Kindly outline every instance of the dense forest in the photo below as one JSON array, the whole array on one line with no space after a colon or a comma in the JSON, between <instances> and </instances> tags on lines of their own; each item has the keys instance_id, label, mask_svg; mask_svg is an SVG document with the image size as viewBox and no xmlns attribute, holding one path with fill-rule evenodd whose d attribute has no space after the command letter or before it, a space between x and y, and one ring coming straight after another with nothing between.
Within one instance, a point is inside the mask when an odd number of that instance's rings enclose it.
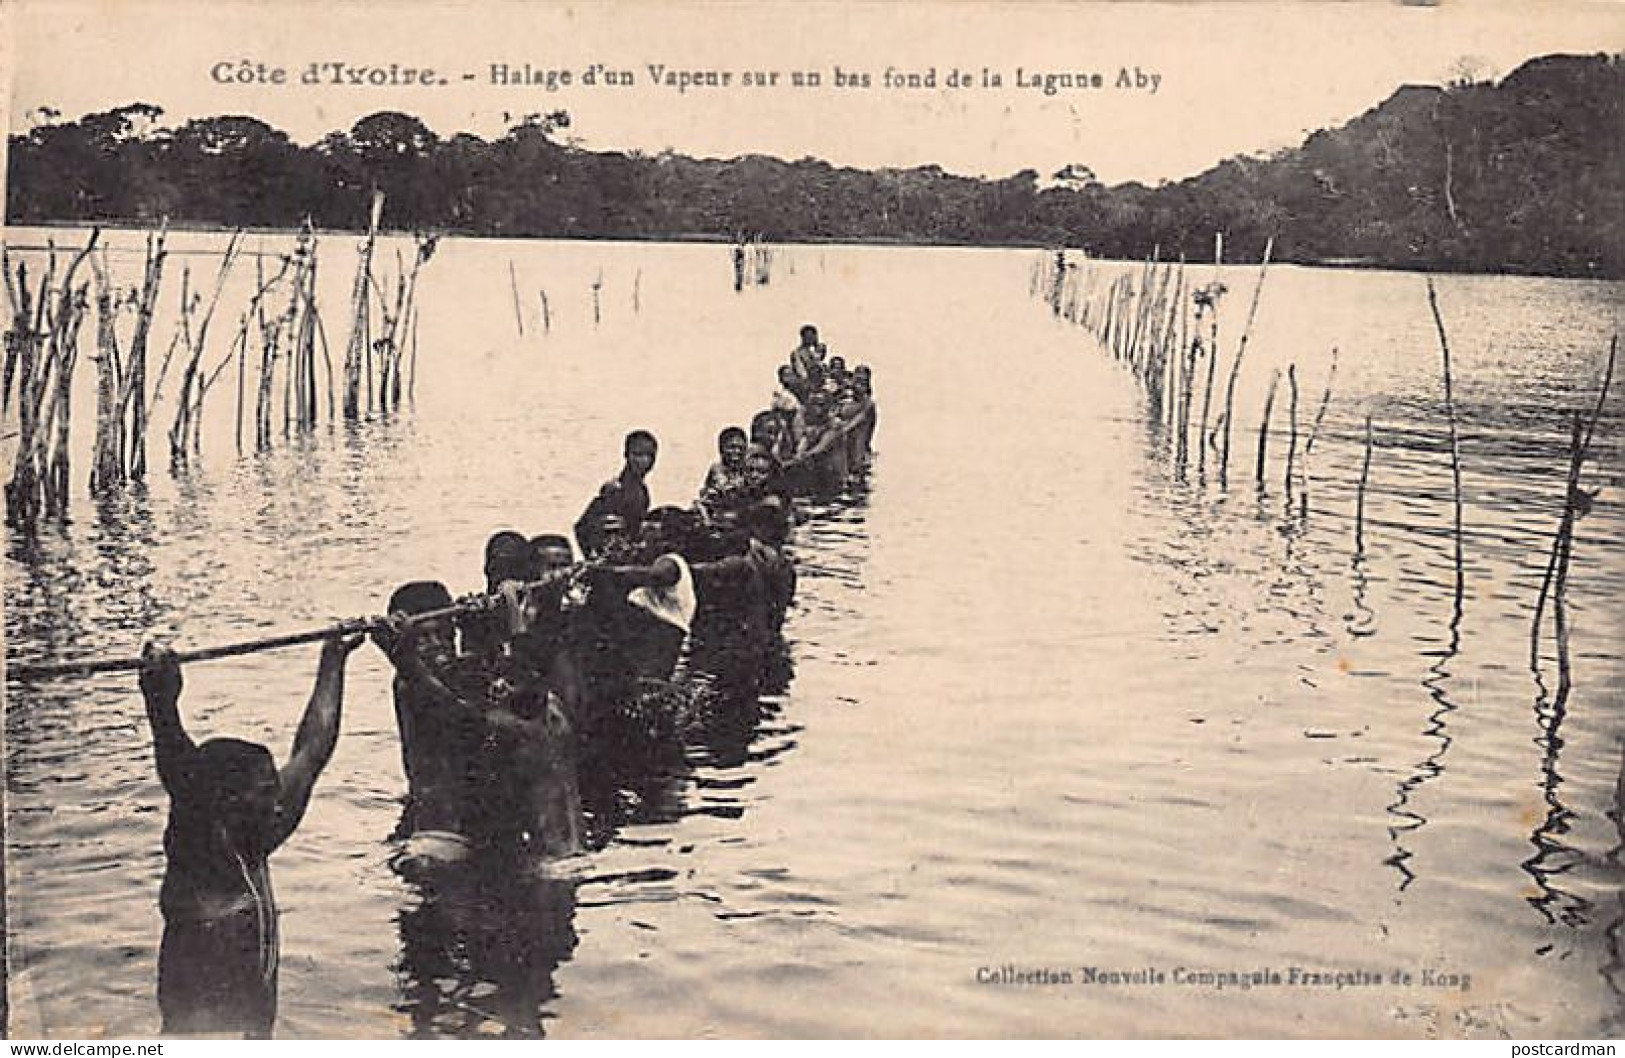
<instances>
[{"instance_id":1,"label":"dense forest","mask_svg":"<svg viewBox=\"0 0 1625 1058\"><path fill-rule=\"evenodd\" d=\"M1463 78L1444 88L1409 86L1340 128L1313 133L1301 146L1269 156L1234 157L1193 178L1149 187L1135 182L1105 187L1082 162L1045 177L1031 168L1001 179L966 178L933 166L869 171L753 155L726 160L583 150L568 138L568 114L530 115L492 142L463 133L444 140L411 115L378 112L307 147L252 116L216 116L165 128L160 108L139 103L65 122L57 113L10 139L7 215L12 224L97 221L292 228L309 216L321 228L364 227L372 187L387 193L386 227L486 235L585 238L705 237L975 244L1067 244L1101 256L1210 258L1214 232L1224 232L1231 257L1256 257L1271 235L1277 260L1575 276L1625 277L1625 56L1550 56L1531 60L1495 84Z\"/></svg>"}]
</instances>

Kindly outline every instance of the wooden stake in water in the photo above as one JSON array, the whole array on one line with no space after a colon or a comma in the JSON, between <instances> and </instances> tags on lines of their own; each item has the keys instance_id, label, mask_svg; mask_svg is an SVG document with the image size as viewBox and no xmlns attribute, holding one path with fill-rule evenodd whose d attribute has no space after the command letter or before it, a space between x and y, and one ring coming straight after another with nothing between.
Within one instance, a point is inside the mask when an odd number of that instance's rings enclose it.
<instances>
[{"instance_id":1,"label":"wooden stake in water","mask_svg":"<svg viewBox=\"0 0 1625 1058\"><path fill-rule=\"evenodd\" d=\"M1300 497L1300 516L1306 517L1308 512L1308 499L1310 470L1309 461L1323 421L1329 406L1338 364L1338 349L1334 346L1331 352L1330 364L1324 390L1304 447L1303 466L1300 475L1301 486Z\"/></svg>"},{"instance_id":2,"label":"wooden stake in water","mask_svg":"<svg viewBox=\"0 0 1625 1058\"><path fill-rule=\"evenodd\" d=\"M510 277L518 335L522 338L524 334L524 322L521 301L514 262L510 257L509 265Z\"/></svg>"},{"instance_id":3,"label":"wooden stake in water","mask_svg":"<svg viewBox=\"0 0 1625 1058\"><path fill-rule=\"evenodd\" d=\"M1227 484L1227 480L1234 396L1239 373L1255 318L1273 246L1273 237L1266 243L1254 292L1246 322L1239 340L1236 354L1232 362L1227 383L1219 474L1221 488Z\"/></svg>"},{"instance_id":4,"label":"wooden stake in water","mask_svg":"<svg viewBox=\"0 0 1625 1058\"><path fill-rule=\"evenodd\" d=\"M1462 497L1458 435L1453 397L1453 381L1450 350L1432 279L1428 277L1426 281L1427 296L1441 346L1446 417L1449 435L1453 492L1453 512L1454 559L1458 599L1460 595L1464 574Z\"/></svg>"},{"instance_id":5,"label":"wooden stake in water","mask_svg":"<svg viewBox=\"0 0 1625 1058\"><path fill-rule=\"evenodd\" d=\"M1356 555L1364 555L1363 535L1363 521L1365 506L1365 500L1373 450L1373 437L1372 418L1369 412L1365 419L1365 434L1364 452L1357 490L1357 500L1355 530L1355 545Z\"/></svg>"},{"instance_id":6,"label":"wooden stake in water","mask_svg":"<svg viewBox=\"0 0 1625 1058\"><path fill-rule=\"evenodd\" d=\"M1580 478L1587 455L1610 388L1616 360L1618 335L1612 339L1603 378L1589 424L1581 435L1579 417L1576 413L1570 452L1570 462L1566 484L1565 505L1538 597L1531 627L1530 664L1532 670L1538 667L1540 636L1546 601L1560 573L1562 585L1566 588L1568 554L1571 550L1574 523L1589 510L1593 495L1580 489ZM1566 626L1559 626L1560 639L1566 638Z\"/></svg>"},{"instance_id":7,"label":"wooden stake in water","mask_svg":"<svg viewBox=\"0 0 1625 1058\"><path fill-rule=\"evenodd\" d=\"M1219 327L1217 310L1219 298L1223 288L1218 278L1223 256L1223 233L1215 233L1214 270L1214 279L1210 289L1214 293L1209 310L1209 338L1206 350L1207 366L1199 423L1198 441L1198 476L1205 481L1207 451L1209 446L1208 430L1218 350Z\"/></svg>"},{"instance_id":8,"label":"wooden stake in water","mask_svg":"<svg viewBox=\"0 0 1625 1058\"><path fill-rule=\"evenodd\" d=\"M1265 471L1268 430L1273 404L1281 377L1280 368L1274 370L1264 405L1259 431L1255 477L1257 487L1261 492L1265 486Z\"/></svg>"},{"instance_id":9,"label":"wooden stake in water","mask_svg":"<svg viewBox=\"0 0 1625 1058\"><path fill-rule=\"evenodd\" d=\"M540 296L543 328L544 334L550 333L551 327L551 317L549 301L545 289L541 289Z\"/></svg>"},{"instance_id":10,"label":"wooden stake in water","mask_svg":"<svg viewBox=\"0 0 1625 1058\"><path fill-rule=\"evenodd\" d=\"M1294 490L1294 470L1296 462L1298 435L1298 386L1296 378L1295 364L1290 364L1287 371L1289 400L1289 444L1284 477L1284 489L1289 507Z\"/></svg>"},{"instance_id":11,"label":"wooden stake in water","mask_svg":"<svg viewBox=\"0 0 1625 1058\"><path fill-rule=\"evenodd\" d=\"M371 264L384 205L384 194L375 190L369 217L368 233L359 248L356 277L352 288L351 309L351 330L344 361L343 415L347 419L357 419L361 414L362 379L364 367L368 376L367 391L369 402L371 398L370 302L368 296L371 279Z\"/></svg>"}]
</instances>

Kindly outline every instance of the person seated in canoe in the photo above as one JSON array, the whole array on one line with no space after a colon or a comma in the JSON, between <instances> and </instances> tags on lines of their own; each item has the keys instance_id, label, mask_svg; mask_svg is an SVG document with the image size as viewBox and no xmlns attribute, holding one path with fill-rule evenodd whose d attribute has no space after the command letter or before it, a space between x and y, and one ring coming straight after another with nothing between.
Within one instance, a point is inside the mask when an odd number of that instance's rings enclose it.
<instances>
[{"instance_id":1,"label":"person seated in canoe","mask_svg":"<svg viewBox=\"0 0 1625 1058\"><path fill-rule=\"evenodd\" d=\"M797 377L795 370L791 365L779 365L777 373L778 385L770 399L770 409L792 415L796 411L811 389Z\"/></svg>"},{"instance_id":2,"label":"person seated in canoe","mask_svg":"<svg viewBox=\"0 0 1625 1058\"><path fill-rule=\"evenodd\" d=\"M838 390L846 385L850 378L844 358L839 356L831 356L828 362L826 372L826 388L833 388Z\"/></svg>"},{"instance_id":3,"label":"person seated in canoe","mask_svg":"<svg viewBox=\"0 0 1625 1058\"><path fill-rule=\"evenodd\" d=\"M848 386L843 389L832 414L837 422L844 425L852 423L861 417L867 407L867 403L859 394L855 388Z\"/></svg>"},{"instance_id":4,"label":"person seated in canoe","mask_svg":"<svg viewBox=\"0 0 1625 1058\"><path fill-rule=\"evenodd\" d=\"M824 373L824 360L827 354L827 347L820 341L817 327L808 323L800 328L799 343L792 351L789 357L789 365L793 370L799 382L811 392L822 384Z\"/></svg>"},{"instance_id":5,"label":"person seated in canoe","mask_svg":"<svg viewBox=\"0 0 1625 1058\"><path fill-rule=\"evenodd\" d=\"M789 458L795 451L795 440L791 430L794 414L765 410L753 416L750 433L750 444L762 447L780 461Z\"/></svg>"},{"instance_id":6,"label":"person seated in canoe","mask_svg":"<svg viewBox=\"0 0 1625 1058\"><path fill-rule=\"evenodd\" d=\"M708 517L712 510L728 505L732 495L744 488L744 461L748 446L747 436L742 428L732 426L723 430L718 437L719 460L710 467L696 503L703 515Z\"/></svg>"},{"instance_id":7,"label":"person seated in canoe","mask_svg":"<svg viewBox=\"0 0 1625 1058\"><path fill-rule=\"evenodd\" d=\"M626 435L623 447L624 465L619 475L604 484L574 525L576 540L583 554L590 559L599 557L603 544L601 527L606 516L615 515L627 526L637 527L649 509L650 499L645 480L655 464L658 450L657 439L646 430L636 430Z\"/></svg>"},{"instance_id":8,"label":"person seated in canoe","mask_svg":"<svg viewBox=\"0 0 1625 1058\"><path fill-rule=\"evenodd\" d=\"M164 839L166 866L158 901L165 922L158 960L158 997L164 1033L241 1033L246 1037L269 1038L276 1018L279 939L268 857L292 835L304 816L317 778L330 760L338 738L347 658L365 638L357 632L325 641L312 694L299 725L288 760L279 771L265 746L232 738L213 738L197 745L183 726L178 705L184 682L176 653L148 642L144 649L139 680L152 733L157 771L171 804Z\"/></svg>"},{"instance_id":9,"label":"person seated in canoe","mask_svg":"<svg viewBox=\"0 0 1625 1058\"><path fill-rule=\"evenodd\" d=\"M795 455L802 457L817 449L831 431L830 398L823 390L811 395L808 402L802 407L796 432L798 440Z\"/></svg>"},{"instance_id":10,"label":"person seated in canoe","mask_svg":"<svg viewBox=\"0 0 1625 1058\"><path fill-rule=\"evenodd\" d=\"M790 493L781 464L769 450L754 445L747 453L745 463L745 486L742 497L752 504L768 498L777 499L783 510L788 513L790 506Z\"/></svg>"}]
</instances>

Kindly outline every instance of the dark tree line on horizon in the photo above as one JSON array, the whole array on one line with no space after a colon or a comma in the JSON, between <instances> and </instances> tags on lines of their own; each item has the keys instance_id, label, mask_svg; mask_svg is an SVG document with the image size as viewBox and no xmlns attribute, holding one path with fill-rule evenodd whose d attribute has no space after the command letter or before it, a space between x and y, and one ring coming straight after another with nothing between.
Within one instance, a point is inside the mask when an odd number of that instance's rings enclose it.
<instances>
[{"instance_id":1,"label":"dark tree line on horizon","mask_svg":"<svg viewBox=\"0 0 1625 1058\"><path fill-rule=\"evenodd\" d=\"M198 226L295 228L308 217L322 228L362 230L374 186L386 192L386 227L505 237L622 238L698 237L968 244L1070 245L1109 257L1212 260L1214 233L1224 232L1228 260L1256 259L1271 236L1278 261L1625 278L1625 60L1618 54L1535 58L1494 84L1463 79L1447 87L1406 87L1343 127L1313 133L1301 146L1266 157L1234 157L1195 177L1173 183L1103 185L1080 163L1046 178L1030 168L998 180L962 177L933 166L871 171L754 155L726 160L583 150L564 137L568 114L531 115L491 142L466 133L443 139L412 115L381 111L305 147L256 117L218 115L164 128L160 108L140 103L63 122L57 114L10 140L7 216L10 223L129 222Z\"/></svg>"}]
</instances>

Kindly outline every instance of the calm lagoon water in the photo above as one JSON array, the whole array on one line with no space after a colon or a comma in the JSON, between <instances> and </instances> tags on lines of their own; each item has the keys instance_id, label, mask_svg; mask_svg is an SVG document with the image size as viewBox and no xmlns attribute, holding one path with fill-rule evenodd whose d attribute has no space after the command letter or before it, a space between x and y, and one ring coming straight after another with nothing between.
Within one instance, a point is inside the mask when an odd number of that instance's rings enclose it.
<instances>
[{"instance_id":1,"label":"calm lagoon water","mask_svg":"<svg viewBox=\"0 0 1625 1058\"><path fill-rule=\"evenodd\" d=\"M352 660L342 739L302 829L272 861L283 914L280 1036L545 1033L551 1036L1122 1035L1598 1036L1621 1031L1625 905L1616 801L1624 736L1620 400L1610 399L1587 482L1606 489L1577 536L1570 584L1574 690L1559 702L1550 642L1538 674L1528 666L1529 621L1562 503L1569 412L1590 404L1623 302L1621 284L1482 277L1437 280L1456 364L1466 522L1464 594L1455 613L1448 461L1438 352L1420 275L1271 268L1241 381L1230 490L1175 476L1167 444L1126 371L1028 293L1032 252L792 246L779 252L770 285L733 293L726 247L446 241L423 274L416 401L405 413L235 456L229 397L212 397L201 470L174 480L155 436L151 486L97 506L80 493L67 523L7 537L5 633L9 660L134 653L150 634L197 646L378 611L396 583L427 575L471 591L492 530L562 531L617 462L621 434L644 425L662 439L655 502L690 500L721 428L762 406L800 323L817 321L835 353L874 366L881 415L872 474L845 497L809 508L792 544L802 572L782 667L758 700L714 698L678 753L598 783L593 849L539 877L426 897L387 866L404 786L384 659L369 647ZM152 1034L164 807L133 676L6 686L12 1034ZM194 733L249 736L285 752L316 668L314 647L190 667L182 706ZM1308 465L1308 514L1285 503L1279 438L1262 493L1251 482L1258 420L1270 371L1295 361L1305 430L1337 346L1331 406ZM325 240L322 300L337 344L354 257L348 239ZM1377 423L1363 555L1353 549L1354 492L1368 411ZM218 237L176 235L171 270L212 282ZM1225 269L1228 355L1255 272ZM221 352L253 280L245 265L222 296ZM1380 975L1377 985L1293 984L1293 969ZM1085 984L1086 968L1161 972L1163 983ZM1005 967L1071 973L1072 985L1000 984ZM1274 973L1283 983L1219 987L1222 974ZM44 232L12 232L13 247L43 244Z\"/></svg>"}]
</instances>

